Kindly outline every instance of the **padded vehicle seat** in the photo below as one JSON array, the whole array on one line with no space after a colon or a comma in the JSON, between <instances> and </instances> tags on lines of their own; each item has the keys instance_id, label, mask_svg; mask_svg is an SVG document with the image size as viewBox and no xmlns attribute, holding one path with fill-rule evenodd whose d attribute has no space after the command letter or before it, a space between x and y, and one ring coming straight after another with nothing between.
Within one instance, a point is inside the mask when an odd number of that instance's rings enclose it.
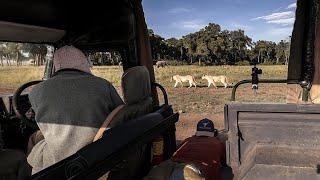
<instances>
[{"instance_id":1,"label":"padded vehicle seat","mask_svg":"<svg viewBox=\"0 0 320 180\"><path fill-rule=\"evenodd\" d=\"M104 131L107 129L128 121L135 118L146 114L151 112L152 110L151 86L149 73L146 67L142 66L136 66L125 71L121 79L121 84L123 96L125 104L118 107L109 114L106 120L101 127L98 132L93 141L95 141L102 137Z\"/></svg>"}]
</instances>

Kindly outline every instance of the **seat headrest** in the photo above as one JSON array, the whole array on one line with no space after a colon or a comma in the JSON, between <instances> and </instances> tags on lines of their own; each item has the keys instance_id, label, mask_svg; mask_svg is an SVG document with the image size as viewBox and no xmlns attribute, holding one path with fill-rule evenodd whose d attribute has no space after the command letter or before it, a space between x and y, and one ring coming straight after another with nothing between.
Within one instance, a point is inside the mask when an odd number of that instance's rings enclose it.
<instances>
[{"instance_id":1,"label":"seat headrest","mask_svg":"<svg viewBox=\"0 0 320 180\"><path fill-rule=\"evenodd\" d=\"M151 86L149 73L147 68L143 66L136 66L125 71L122 77L121 82L122 89L124 101L127 104L134 104L139 102L145 99L146 98L151 97Z\"/></svg>"}]
</instances>

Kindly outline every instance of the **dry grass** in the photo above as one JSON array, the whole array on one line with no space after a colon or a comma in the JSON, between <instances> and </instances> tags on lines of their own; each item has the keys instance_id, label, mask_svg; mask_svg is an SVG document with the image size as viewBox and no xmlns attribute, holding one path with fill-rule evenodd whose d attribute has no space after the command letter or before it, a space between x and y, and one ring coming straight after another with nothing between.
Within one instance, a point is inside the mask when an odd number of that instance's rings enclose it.
<instances>
[{"instance_id":1,"label":"dry grass","mask_svg":"<svg viewBox=\"0 0 320 180\"><path fill-rule=\"evenodd\" d=\"M234 83L240 80L250 78L251 71L251 67L247 66L227 66L223 67L219 66L202 67L198 66L170 66L170 67L155 69L157 82L166 87L169 95L170 101L174 106L177 111L193 113L207 112L211 111L216 112L221 112L223 105L229 101L231 93L231 88L226 89L222 88L217 89L211 88L210 89L206 88L207 82L201 79L201 76L205 74L212 75L225 75ZM43 74L44 67L15 67L0 67L0 87L5 88L15 88L24 83L29 81L41 79ZM249 86L243 86L239 88L238 98L243 101L256 101L279 102L284 102L284 91L281 85L261 85L260 87L258 96L254 96ZM120 87L120 80L123 70L117 66L104 66L100 67L94 67L92 71L96 75L112 82L116 87ZM195 76L197 82L200 87L196 89L194 88L189 89L185 88L172 88L174 82L170 82L171 77L176 74L183 75L191 74ZM273 79L276 78L286 78L287 74L287 66L260 66L263 70L263 74L261 78Z\"/></svg>"},{"instance_id":2,"label":"dry grass","mask_svg":"<svg viewBox=\"0 0 320 180\"><path fill-rule=\"evenodd\" d=\"M181 113L180 120L177 125L177 139L181 140L189 136L194 133L196 123L202 118L206 117L214 120L217 127L222 128L224 127L223 116L224 105L229 102L231 94L231 88L226 89L222 88L215 89L206 87L206 82L200 79L203 74L214 75L227 75L232 82L236 82L243 79L250 79L251 67L247 66L206 67L192 66L171 66L165 68L155 69L157 82L165 86L169 96L169 102L173 105L174 110ZM5 91L11 91L18 86L26 82L33 80L41 79L44 67L0 67L0 90ZM254 95L250 85L241 86L237 92L237 98L239 101L254 102L274 102L281 103L285 102L286 94L286 86L281 84L269 85L265 85L261 84L257 96ZM116 87L120 87L120 78L122 74L122 69L117 66L105 66L101 67L93 67L93 73L112 82ZM170 82L170 77L176 74L183 75L190 74L195 76L196 80L200 86L199 88L172 88L174 82ZM280 78L286 78L287 74L287 66L258 66L264 70L261 78L271 79Z\"/></svg>"},{"instance_id":3,"label":"dry grass","mask_svg":"<svg viewBox=\"0 0 320 180\"><path fill-rule=\"evenodd\" d=\"M215 75L227 75L233 83L243 79L250 78L251 71L251 67L247 66L224 66L226 67L218 66L171 66L171 67L155 69L156 77L157 81L166 86L172 86L173 83L170 80L171 76L176 75L174 74L185 75L190 74L195 76L197 82L204 85L207 83L201 79L202 74ZM12 66L10 67L6 66L4 67L0 67L0 84L4 86L17 86L25 82L40 79L42 78L44 69L43 67L22 66L20 67ZM115 86L119 86L122 73L122 69L117 66L102 66L100 67L94 67L92 71L96 75L103 78L107 79L112 82L113 82ZM282 66L261 66L264 72L261 78L285 78L287 75L287 71L286 66Z\"/></svg>"},{"instance_id":4,"label":"dry grass","mask_svg":"<svg viewBox=\"0 0 320 180\"><path fill-rule=\"evenodd\" d=\"M207 75L226 75L232 82L236 82L245 79L250 78L251 70L251 66L170 66L172 67L155 69L157 81L165 85L165 86L172 85L169 81L171 76L176 74L183 75L187 75L189 74L195 77L197 82L206 85L206 81L201 80L202 75L206 74ZM287 70L286 66L260 66L264 70L263 74L260 78L286 78L287 74Z\"/></svg>"},{"instance_id":5,"label":"dry grass","mask_svg":"<svg viewBox=\"0 0 320 180\"><path fill-rule=\"evenodd\" d=\"M123 70L117 66L102 66L98 67L94 67L92 70L93 74L95 74L95 75L103 78L106 79L114 84L114 86L120 86L120 82L122 74L123 74Z\"/></svg>"},{"instance_id":6,"label":"dry grass","mask_svg":"<svg viewBox=\"0 0 320 180\"><path fill-rule=\"evenodd\" d=\"M16 87L24 83L34 80L38 80L42 78L43 77L44 67L23 66L20 67L12 66L3 66L5 67L0 67L0 86L3 87Z\"/></svg>"}]
</instances>

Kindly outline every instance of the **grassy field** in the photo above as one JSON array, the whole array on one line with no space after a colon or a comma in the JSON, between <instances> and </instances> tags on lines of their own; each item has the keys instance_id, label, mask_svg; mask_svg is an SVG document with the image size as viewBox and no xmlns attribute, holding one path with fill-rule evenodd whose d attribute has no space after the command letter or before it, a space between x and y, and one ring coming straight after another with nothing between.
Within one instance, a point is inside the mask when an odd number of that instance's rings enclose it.
<instances>
[{"instance_id":1,"label":"grassy field","mask_svg":"<svg viewBox=\"0 0 320 180\"><path fill-rule=\"evenodd\" d=\"M156 77L157 81L166 86L171 86L174 84L170 80L171 76L176 74L183 75L191 74L195 76L197 82L205 86L206 82L200 79L203 74L214 75L226 75L233 82L235 82L246 78L250 78L251 70L251 66L171 66L166 68L155 68ZM33 80L40 79L43 75L44 67L37 67L23 66L19 67L13 66L6 66L4 67L0 67L0 85L5 86L15 87L25 82ZM117 66L102 66L93 68L93 73L98 76L107 79L112 82L116 86L120 86L120 78L122 74L122 69ZM260 78L286 78L287 74L287 66L275 65L277 66L259 66L263 69L263 73Z\"/></svg>"},{"instance_id":2,"label":"grassy field","mask_svg":"<svg viewBox=\"0 0 320 180\"><path fill-rule=\"evenodd\" d=\"M201 79L201 76L205 74L210 75L225 75L234 83L240 80L251 78L251 67L247 66L233 66L217 67L213 66L209 67L191 66L172 66L164 68L156 69L155 68L156 80L166 88L169 96L169 101L173 106L175 111L180 112L180 120L177 126L177 139L183 139L194 133L197 121L205 117L214 120L217 127L220 128L224 128L223 119L223 106L230 101L231 92L231 88L221 88L216 89L212 87L207 89L206 82ZM14 88L15 88L23 83L33 80L41 79L44 67L0 67L0 92L12 92ZM274 102L281 103L285 102L286 94L286 90L285 85L278 84L274 85L265 85L261 84L257 96L254 95L250 85L241 86L237 92L237 100L248 102ZM119 89L120 83L120 78L122 74L122 69L117 66L105 66L101 67L93 67L93 73L110 81ZM198 84L199 88L173 88L174 82L170 82L170 77L177 74L182 75L190 74L194 75ZM271 79L287 78L287 66L258 66L264 70L260 78Z\"/></svg>"}]
</instances>

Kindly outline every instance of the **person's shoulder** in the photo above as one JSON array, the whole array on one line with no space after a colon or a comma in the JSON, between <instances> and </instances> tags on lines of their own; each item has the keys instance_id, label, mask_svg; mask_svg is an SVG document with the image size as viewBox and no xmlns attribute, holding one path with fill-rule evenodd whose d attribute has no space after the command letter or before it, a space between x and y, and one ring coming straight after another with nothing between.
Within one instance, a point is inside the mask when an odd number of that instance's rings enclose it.
<instances>
[{"instance_id":1,"label":"person's shoulder","mask_svg":"<svg viewBox=\"0 0 320 180\"><path fill-rule=\"evenodd\" d=\"M108 85L108 86L113 84L109 81L103 78L96 76L93 75L89 78L91 78L96 81L96 82L101 84Z\"/></svg>"},{"instance_id":2,"label":"person's shoulder","mask_svg":"<svg viewBox=\"0 0 320 180\"><path fill-rule=\"evenodd\" d=\"M33 86L31 92L30 91L31 95L33 93L40 93L44 91L47 91L49 89L57 88L57 83L61 81L55 78L57 77L53 76L55 77L52 77L48 79L44 80L41 82Z\"/></svg>"},{"instance_id":3,"label":"person's shoulder","mask_svg":"<svg viewBox=\"0 0 320 180\"><path fill-rule=\"evenodd\" d=\"M43 81L33 86L29 94L32 94L41 90L43 86L45 86L47 82L47 80Z\"/></svg>"},{"instance_id":4,"label":"person's shoulder","mask_svg":"<svg viewBox=\"0 0 320 180\"><path fill-rule=\"evenodd\" d=\"M46 91L45 88L48 82L47 81L46 79L45 81L43 81L33 86L31 90L28 95L29 97L29 99L33 99L33 100L45 91Z\"/></svg>"}]
</instances>

